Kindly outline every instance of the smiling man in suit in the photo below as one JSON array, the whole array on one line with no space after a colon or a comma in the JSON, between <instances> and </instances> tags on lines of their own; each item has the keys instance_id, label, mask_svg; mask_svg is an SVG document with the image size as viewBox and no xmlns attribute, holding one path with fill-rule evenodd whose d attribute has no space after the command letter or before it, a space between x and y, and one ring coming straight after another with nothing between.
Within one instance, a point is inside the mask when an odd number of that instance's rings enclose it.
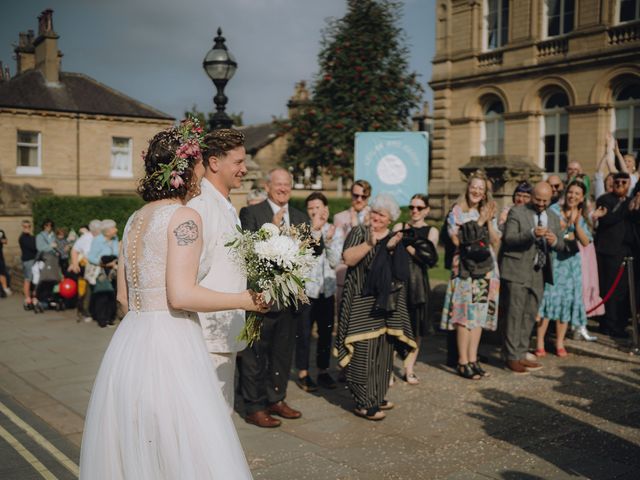
<instances>
[{"instance_id":1,"label":"smiling man in suit","mask_svg":"<svg viewBox=\"0 0 640 480\"><path fill-rule=\"evenodd\" d=\"M553 284L552 262L550 256L551 250L561 251L565 246L561 236L560 219L548 209L552 199L552 189L547 182L539 182L534 188L530 204L513 207L510 211L505 224L502 244L500 270L501 276L501 295L505 295L506 323L504 338L504 352L508 369L517 374L525 374L542 368L541 364L526 359L532 329L535 322L539 304L543 295L545 282Z\"/></svg>"},{"instance_id":2,"label":"smiling man in suit","mask_svg":"<svg viewBox=\"0 0 640 480\"><path fill-rule=\"evenodd\" d=\"M289 375L296 338L296 327L302 312L291 307L281 311L270 313L264 316L260 339L242 353L240 364L240 386L246 409L245 422L265 428L278 427L281 422L271 416L276 415L288 419L295 419L301 417L300 412L288 406L285 400ZM266 183L267 199L260 203L242 208L240 212L240 218L243 229L257 231L265 223L272 223L279 226L296 225L309 222L309 216L289 205L293 180L291 175L286 169L276 168L269 172Z\"/></svg>"}]
</instances>

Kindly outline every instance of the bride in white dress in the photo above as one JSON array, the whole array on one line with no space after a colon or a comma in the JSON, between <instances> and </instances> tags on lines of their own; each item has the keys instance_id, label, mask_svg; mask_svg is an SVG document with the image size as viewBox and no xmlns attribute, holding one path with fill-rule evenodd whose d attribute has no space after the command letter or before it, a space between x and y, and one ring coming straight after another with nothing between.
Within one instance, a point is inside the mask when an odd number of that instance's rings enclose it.
<instances>
[{"instance_id":1,"label":"bride in white dress","mask_svg":"<svg viewBox=\"0 0 640 480\"><path fill-rule=\"evenodd\" d=\"M251 474L206 348L196 312L241 309L265 312L267 308L260 296L248 291L237 294L214 292L197 284L208 272L208 266L199 264L202 241L200 216L183 204L196 193L204 170L199 149L200 133L197 124L187 122L176 128L161 132L153 138L145 155L145 177L140 183L140 193L149 203L132 215L125 228L118 272L118 300L128 312L115 333L105 354L95 381L86 417L80 460L80 480L100 480L251 479Z\"/></svg>"}]
</instances>

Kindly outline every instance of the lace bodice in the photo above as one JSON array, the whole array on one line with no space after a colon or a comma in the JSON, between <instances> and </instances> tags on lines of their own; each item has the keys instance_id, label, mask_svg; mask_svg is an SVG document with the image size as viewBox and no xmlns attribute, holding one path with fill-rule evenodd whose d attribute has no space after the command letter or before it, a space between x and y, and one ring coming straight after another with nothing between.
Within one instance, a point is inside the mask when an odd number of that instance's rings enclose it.
<instances>
[{"instance_id":1,"label":"lace bodice","mask_svg":"<svg viewBox=\"0 0 640 480\"><path fill-rule=\"evenodd\" d=\"M167 300L166 291L166 272L168 245L168 236L167 231L170 220L181 204L174 204L148 205L137 211L130 217L126 225L123 237L123 250L128 296L129 310L138 311L161 311L170 310ZM207 272L199 271L198 276L199 282Z\"/></svg>"}]
</instances>

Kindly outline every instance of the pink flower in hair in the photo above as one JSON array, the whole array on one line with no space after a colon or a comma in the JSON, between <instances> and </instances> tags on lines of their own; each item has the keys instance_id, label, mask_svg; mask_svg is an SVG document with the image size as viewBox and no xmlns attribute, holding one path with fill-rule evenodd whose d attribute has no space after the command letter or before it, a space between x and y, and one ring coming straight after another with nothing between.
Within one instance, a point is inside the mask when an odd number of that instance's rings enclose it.
<instances>
[{"instance_id":1,"label":"pink flower in hair","mask_svg":"<svg viewBox=\"0 0 640 480\"><path fill-rule=\"evenodd\" d=\"M170 185L175 189L177 189L184 184L184 181L180 175L176 171L172 171L171 174Z\"/></svg>"}]
</instances>

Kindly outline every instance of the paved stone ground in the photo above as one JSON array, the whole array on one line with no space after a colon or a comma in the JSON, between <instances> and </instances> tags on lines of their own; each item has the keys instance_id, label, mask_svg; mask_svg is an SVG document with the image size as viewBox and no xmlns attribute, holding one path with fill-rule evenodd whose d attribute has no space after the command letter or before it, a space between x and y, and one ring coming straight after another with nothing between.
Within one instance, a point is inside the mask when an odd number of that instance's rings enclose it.
<instances>
[{"instance_id":1,"label":"paved stone ground","mask_svg":"<svg viewBox=\"0 0 640 480\"><path fill-rule=\"evenodd\" d=\"M416 372L422 383L414 387L397 380L387 397L398 405L381 423L370 422L353 416L351 398L343 383L338 390L307 394L290 382L288 402L303 412L303 419L287 421L278 429L264 430L246 424L237 413L233 416L253 474L256 479L530 479L636 479L640 470L640 359L626 354L604 339L595 344L568 341L569 358L545 357L543 371L519 378L501 368L497 348L483 343L481 351L489 357L491 378L475 381L463 380L443 365L445 344L443 335L426 338ZM76 462L85 411L98 364L114 330L98 328L95 324L76 323L72 312L36 314L22 311L18 297L0 300L0 397L14 405L17 413L42 433L55 432L57 445L64 441L67 454ZM10 449L0 441L0 477L15 479L37 478L22 465L11 470L5 458ZM0 416L0 425L7 420Z\"/></svg>"}]
</instances>

